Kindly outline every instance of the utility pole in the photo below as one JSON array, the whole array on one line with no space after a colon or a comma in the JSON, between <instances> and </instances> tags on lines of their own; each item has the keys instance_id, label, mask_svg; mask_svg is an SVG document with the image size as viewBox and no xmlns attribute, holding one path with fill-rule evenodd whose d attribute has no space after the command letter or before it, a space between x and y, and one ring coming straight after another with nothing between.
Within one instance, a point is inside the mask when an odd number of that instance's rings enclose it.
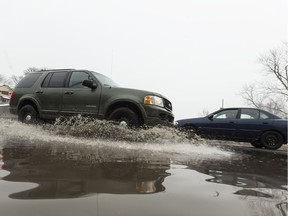
<instances>
[{"instance_id":1,"label":"utility pole","mask_svg":"<svg viewBox=\"0 0 288 216\"><path fill-rule=\"evenodd\" d=\"M223 109L224 107L224 99L222 99L222 105L220 109Z\"/></svg>"}]
</instances>

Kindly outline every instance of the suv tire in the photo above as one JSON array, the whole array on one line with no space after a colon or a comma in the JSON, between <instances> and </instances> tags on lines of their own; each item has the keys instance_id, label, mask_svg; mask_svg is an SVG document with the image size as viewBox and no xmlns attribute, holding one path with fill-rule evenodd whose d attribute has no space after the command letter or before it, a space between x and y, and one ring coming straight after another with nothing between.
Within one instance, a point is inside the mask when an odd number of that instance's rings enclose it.
<instances>
[{"instance_id":1,"label":"suv tire","mask_svg":"<svg viewBox=\"0 0 288 216\"><path fill-rule=\"evenodd\" d=\"M108 120L115 121L116 123L117 121L120 126L128 127L139 126L140 124L138 115L132 110L129 108L123 107L115 109L110 115L109 114Z\"/></svg>"},{"instance_id":2,"label":"suv tire","mask_svg":"<svg viewBox=\"0 0 288 216\"><path fill-rule=\"evenodd\" d=\"M30 105L26 105L22 107L19 112L18 116L18 120L22 122L27 124L36 123L38 122L38 114L34 107Z\"/></svg>"}]
</instances>

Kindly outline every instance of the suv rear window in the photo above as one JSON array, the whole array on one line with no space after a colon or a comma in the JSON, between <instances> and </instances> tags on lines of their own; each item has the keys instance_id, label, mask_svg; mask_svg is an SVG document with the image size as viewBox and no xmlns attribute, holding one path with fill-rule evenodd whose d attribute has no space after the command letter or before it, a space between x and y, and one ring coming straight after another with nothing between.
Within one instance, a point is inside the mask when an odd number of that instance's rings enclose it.
<instances>
[{"instance_id":1,"label":"suv rear window","mask_svg":"<svg viewBox=\"0 0 288 216\"><path fill-rule=\"evenodd\" d=\"M44 80L42 84L42 88L60 88L64 87L67 77L68 73L66 72L59 72L55 73L49 73Z\"/></svg>"},{"instance_id":2,"label":"suv rear window","mask_svg":"<svg viewBox=\"0 0 288 216\"><path fill-rule=\"evenodd\" d=\"M17 85L16 88L31 88L38 79L42 74L43 73L29 73L31 74L27 74Z\"/></svg>"}]
</instances>

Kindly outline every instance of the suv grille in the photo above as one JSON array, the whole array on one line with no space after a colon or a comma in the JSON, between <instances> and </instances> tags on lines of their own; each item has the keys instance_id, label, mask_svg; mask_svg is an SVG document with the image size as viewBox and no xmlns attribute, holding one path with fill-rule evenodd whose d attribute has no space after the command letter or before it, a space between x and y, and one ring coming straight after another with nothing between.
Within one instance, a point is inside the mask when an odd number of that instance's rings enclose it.
<instances>
[{"instance_id":1,"label":"suv grille","mask_svg":"<svg viewBox=\"0 0 288 216\"><path fill-rule=\"evenodd\" d=\"M172 103L168 100L164 98L164 107L169 110L172 111Z\"/></svg>"}]
</instances>

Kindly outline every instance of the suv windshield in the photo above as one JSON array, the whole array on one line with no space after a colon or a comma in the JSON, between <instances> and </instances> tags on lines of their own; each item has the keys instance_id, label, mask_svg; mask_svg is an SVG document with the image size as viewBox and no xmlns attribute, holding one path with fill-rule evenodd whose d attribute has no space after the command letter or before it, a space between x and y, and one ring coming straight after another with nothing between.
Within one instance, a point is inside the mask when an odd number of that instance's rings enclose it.
<instances>
[{"instance_id":1,"label":"suv windshield","mask_svg":"<svg viewBox=\"0 0 288 216\"><path fill-rule=\"evenodd\" d=\"M105 86L117 87L120 86L116 83L110 78L98 73L94 72L92 72L93 74L99 82Z\"/></svg>"}]
</instances>

